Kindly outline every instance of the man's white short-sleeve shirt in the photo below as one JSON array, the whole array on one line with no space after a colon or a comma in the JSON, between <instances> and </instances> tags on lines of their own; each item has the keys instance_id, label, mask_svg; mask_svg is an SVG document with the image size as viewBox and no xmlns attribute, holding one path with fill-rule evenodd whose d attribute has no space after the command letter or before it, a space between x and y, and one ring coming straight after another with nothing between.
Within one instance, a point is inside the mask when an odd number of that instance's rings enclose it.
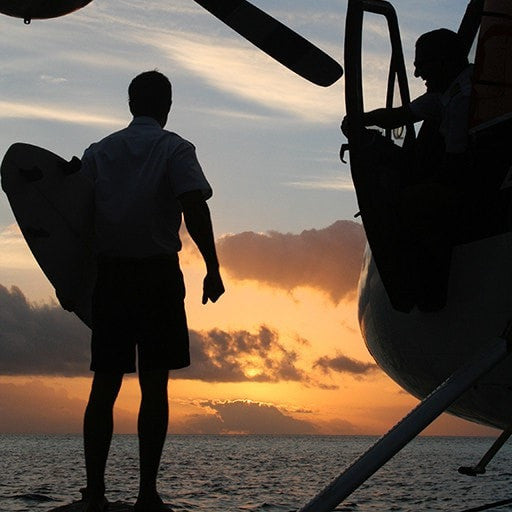
<instances>
[{"instance_id":1,"label":"man's white short-sleeve shirt","mask_svg":"<svg viewBox=\"0 0 512 512\"><path fill-rule=\"evenodd\" d=\"M82 173L94 182L95 200L95 240L97 253L108 256L141 258L164 254L175 254L182 248L178 233L181 224L182 212L178 197L185 192L200 191L207 200L213 193L197 159L194 146L177 134L164 130L155 119L148 117L135 117L128 127L112 134L87 149L82 158Z\"/></svg>"}]
</instances>

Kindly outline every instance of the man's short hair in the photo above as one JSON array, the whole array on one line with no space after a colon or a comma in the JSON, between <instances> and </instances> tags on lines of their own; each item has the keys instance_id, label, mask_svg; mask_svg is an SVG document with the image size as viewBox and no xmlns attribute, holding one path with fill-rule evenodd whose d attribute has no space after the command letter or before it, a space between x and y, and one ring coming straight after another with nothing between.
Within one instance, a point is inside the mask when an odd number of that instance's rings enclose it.
<instances>
[{"instance_id":1,"label":"man's short hair","mask_svg":"<svg viewBox=\"0 0 512 512\"><path fill-rule=\"evenodd\" d=\"M128 90L130 110L134 116L143 116L158 117L169 112L172 101L172 85L168 78L160 72L154 70L141 73L133 79L129 86Z\"/></svg>"},{"instance_id":2,"label":"man's short hair","mask_svg":"<svg viewBox=\"0 0 512 512\"><path fill-rule=\"evenodd\" d=\"M426 62L442 60L449 60L457 62L467 62L467 52L460 37L457 33L445 28L441 28L426 33L420 36L416 42L415 65L420 65Z\"/></svg>"}]
</instances>

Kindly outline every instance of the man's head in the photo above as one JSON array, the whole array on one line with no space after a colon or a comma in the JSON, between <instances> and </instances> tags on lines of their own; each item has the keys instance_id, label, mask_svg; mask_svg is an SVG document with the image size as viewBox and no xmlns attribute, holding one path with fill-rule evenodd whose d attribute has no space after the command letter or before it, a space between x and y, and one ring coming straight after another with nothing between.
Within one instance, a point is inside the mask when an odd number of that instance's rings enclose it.
<instances>
[{"instance_id":1,"label":"man's head","mask_svg":"<svg viewBox=\"0 0 512 512\"><path fill-rule=\"evenodd\" d=\"M415 76L423 78L425 80L428 91L437 92L443 92L463 69L468 65L468 61L466 52L461 40L457 33L447 29L442 28L424 34L419 37L416 43L415 62Z\"/></svg>"},{"instance_id":2,"label":"man's head","mask_svg":"<svg viewBox=\"0 0 512 512\"><path fill-rule=\"evenodd\" d=\"M135 77L130 84L128 90L130 111L134 117L141 116L148 116L154 118L160 123L162 127L165 126L172 102L172 87L168 78L161 73L155 70L142 73Z\"/></svg>"}]
</instances>

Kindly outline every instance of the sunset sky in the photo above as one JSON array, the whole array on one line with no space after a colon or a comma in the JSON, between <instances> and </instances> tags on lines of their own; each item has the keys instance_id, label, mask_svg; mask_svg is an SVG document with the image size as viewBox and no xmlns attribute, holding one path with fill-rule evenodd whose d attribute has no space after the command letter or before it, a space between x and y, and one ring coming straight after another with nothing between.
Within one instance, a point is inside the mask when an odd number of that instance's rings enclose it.
<instances>
[{"instance_id":1,"label":"sunset sky","mask_svg":"<svg viewBox=\"0 0 512 512\"><path fill-rule=\"evenodd\" d=\"M227 28L191 0L95 0L81 11L57 20L34 21L28 26L18 19L0 17L0 155L14 142L21 141L45 147L65 157L81 156L87 145L128 124L127 86L135 74L155 67L172 78L175 100L167 128L192 141L215 193L210 203L227 292L216 304L201 305L202 261L185 233L181 260L187 286L187 307L192 347L192 367L172 373L170 386L171 408L170 433L383 434L418 402L378 369L362 341L357 320L357 283L365 237L361 226L352 216L358 211L348 165L341 164L337 154L344 139L338 128L345 111L343 79L328 89L312 85L277 64ZM79 432L92 374L88 370L90 332L79 320L57 306L52 289L28 250L4 194L0 192L0 432ZM297 31L342 63L346 0L254 0L256 4ZM456 30L467 0L393 0L399 16L412 94L421 94L424 85L412 74L414 40L423 32L443 26ZM382 20L369 16L364 27L366 107L383 106L389 49ZM116 432L135 432L139 393L136 379L127 377L116 409ZM432 434L488 434L494 431L445 415L425 432Z\"/></svg>"}]
</instances>

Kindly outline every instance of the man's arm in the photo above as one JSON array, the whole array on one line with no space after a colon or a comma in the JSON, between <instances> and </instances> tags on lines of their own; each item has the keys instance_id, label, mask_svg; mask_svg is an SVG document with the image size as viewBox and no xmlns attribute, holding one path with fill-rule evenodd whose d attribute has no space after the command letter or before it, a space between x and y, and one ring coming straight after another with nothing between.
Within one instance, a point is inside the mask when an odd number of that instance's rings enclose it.
<instances>
[{"instance_id":1,"label":"man's arm","mask_svg":"<svg viewBox=\"0 0 512 512\"><path fill-rule=\"evenodd\" d=\"M363 114L363 122L364 126L378 126L385 129L391 129L401 127L411 122L415 122L419 120L413 113L409 107L410 106L402 106L397 108L387 109L383 108L374 110Z\"/></svg>"},{"instance_id":2,"label":"man's arm","mask_svg":"<svg viewBox=\"0 0 512 512\"><path fill-rule=\"evenodd\" d=\"M382 108L367 112L363 114L363 124L365 127L372 126L377 126L386 129L391 129L400 127L420 120L412 111L408 105L405 105L400 107L390 109ZM343 132L347 136L348 122L348 117L344 117L341 128Z\"/></svg>"},{"instance_id":3,"label":"man's arm","mask_svg":"<svg viewBox=\"0 0 512 512\"><path fill-rule=\"evenodd\" d=\"M185 224L190 235L197 246L206 264L207 273L203 282L203 292L202 303L206 304L209 298L214 303L224 292L224 288L219 269L219 265L215 248L215 244L209 208L200 191L192 191L181 194L178 198L182 206Z\"/></svg>"}]
</instances>

